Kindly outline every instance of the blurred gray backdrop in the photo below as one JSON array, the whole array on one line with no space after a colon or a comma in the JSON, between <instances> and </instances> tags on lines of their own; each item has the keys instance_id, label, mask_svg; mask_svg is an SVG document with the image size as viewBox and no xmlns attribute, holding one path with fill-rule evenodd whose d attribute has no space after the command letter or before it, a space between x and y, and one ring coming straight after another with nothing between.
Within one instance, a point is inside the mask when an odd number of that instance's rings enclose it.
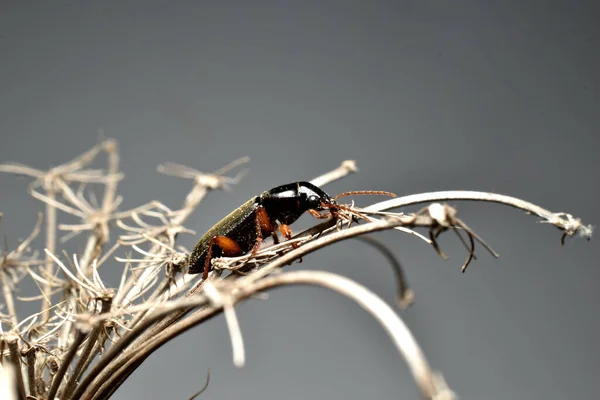
<instances>
[{"instance_id":1,"label":"blurred gray backdrop","mask_svg":"<svg viewBox=\"0 0 600 400\"><path fill-rule=\"evenodd\" d=\"M119 139L125 180L120 187L125 209L155 198L174 208L180 205L190 182L157 174L156 165L169 160L210 172L240 156L251 156L250 172L230 193L212 192L187 225L201 233L250 196L279 184L312 178L338 165L344 159L356 159L361 172L326 188L332 193L356 189L392 190L400 195L446 189L486 190L517 196L556 211L570 212L592 224L598 223L598 128L600 124L600 11L596 1L302 1L222 1L1 2L0 24L0 162L17 161L39 168L60 164L96 144L103 136ZM596 241L570 240L561 248L559 231L504 205L456 203L463 218L502 255L497 261L481 250L466 274L459 273L465 254L453 234L443 236L440 242L451 258L445 262L421 241L400 233L377 234L403 262L416 297L414 306L400 313L416 336L434 368L440 370L461 399L595 399L600 372L599 251ZM213 372L210 386L202 399L407 399L419 397L406 365L380 327L358 305L320 288L294 287L272 292L269 301L253 300L238 308L247 351L247 365L240 370L233 367L228 332L221 316L170 342L146 362L116 394L117 399L186 399L203 385L208 367ZM361 242L346 241L314 254L291 268L328 270L354 279L394 303L393 274L382 256ZM0 174L0 210L6 214L0 230L10 244L29 233L40 205L25 194L28 179ZM187 237L181 243L193 247L194 237ZM379 200L360 198L359 204Z\"/></svg>"}]
</instances>

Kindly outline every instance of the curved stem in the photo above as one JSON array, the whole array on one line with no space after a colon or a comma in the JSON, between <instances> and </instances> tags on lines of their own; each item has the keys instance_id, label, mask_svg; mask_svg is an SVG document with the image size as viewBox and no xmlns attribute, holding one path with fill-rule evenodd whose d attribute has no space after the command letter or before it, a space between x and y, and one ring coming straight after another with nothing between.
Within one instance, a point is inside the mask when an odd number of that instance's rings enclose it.
<instances>
[{"instance_id":1,"label":"curved stem","mask_svg":"<svg viewBox=\"0 0 600 400\"><path fill-rule=\"evenodd\" d=\"M298 271L283 273L268 277L247 287L235 285L236 289L231 292L237 301L242 301L262 291L289 285L316 285L330 289L348 297L355 301L364 309L374 316L386 331L399 352L403 355L416 382L424 396L429 399L434 399L440 392L449 393L448 388L440 386L423 353L409 329L391 307L380 298L363 286L347 278L333 273L318 271ZM97 387L92 386L88 392L99 394L94 399L106 398L108 391L116 390L115 385L121 380L121 372L125 372L165 343L222 311L222 305L216 305L198 311L186 319L166 330L152 339L144 345L144 349L137 349L129 360L121 364L120 369L107 379L100 382Z\"/></svg>"},{"instance_id":2,"label":"curved stem","mask_svg":"<svg viewBox=\"0 0 600 400\"><path fill-rule=\"evenodd\" d=\"M114 373L115 361L131 343L155 323L169 317L174 311L183 314L180 310L188 312L190 308L206 304L208 300L203 294L177 301L169 307L164 306L156 309L111 347L105 353L80 384L72 398L80 398L84 391L98 377L103 376L99 381L103 381ZM318 239L313 242L307 243L285 254L267 265L262 269L251 275L235 280L241 287L248 285L304 255L332 243L365 233L383 230L402 224L402 219L392 219L385 221L379 221L363 225L359 225ZM102 323L103 319L112 318L119 315L114 313L108 313L101 317L97 323ZM161 334L160 330L146 340L150 341L154 337ZM162 331L169 329L165 326Z\"/></svg>"},{"instance_id":3,"label":"curved stem","mask_svg":"<svg viewBox=\"0 0 600 400\"><path fill-rule=\"evenodd\" d=\"M134 353L122 351L155 322L170 315L175 310L183 310L187 313L191 308L206 304L207 298L201 294L199 296L175 303L168 308L154 310L139 328L130 332L114 346L105 355L86 378L75 394L80 396L85 393L98 393L101 399L102 393L109 394L104 389L109 382L113 384L111 392L124 380L123 374L129 374L157 347L167 341L181 329L189 329L191 321L204 320L216 314L214 307L203 309L174 325L152 335L144 335L144 340L136 342L139 346ZM236 288L240 290L262 284L268 275L304 255L335 242L370 232L389 229L399 225L422 226L430 226L433 218L422 215L414 215L375 222L357 226L319 238L287 253L268 264L260 270L248 276L236 279ZM455 192L436 192L398 198L378 203L366 208L365 211L378 211L415 204L448 200L467 200L495 202L512 206L540 216L566 232L574 232L583 227L579 224L574 231L572 219L565 218L565 214L553 213L533 204L508 196L482 192L457 191Z\"/></svg>"},{"instance_id":4,"label":"curved stem","mask_svg":"<svg viewBox=\"0 0 600 400\"><path fill-rule=\"evenodd\" d=\"M578 232L583 236L587 238L591 237L592 227L588 225L582 225L580 220L572 217L571 215L563 213L554 213L535 204L510 196L487 192L471 191L439 191L405 196L384 201L364 208L364 212L375 211L379 211L402 207L416 204L456 200L481 201L499 203L523 210L536 215L560 229L570 236Z\"/></svg>"},{"instance_id":5,"label":"curved stem","mask_svg":"<svg viewBox=\"0 0 600 400\"><path fill-rule=\"evenodd\" d=\"M401 264L389 248L385 244L370 236L365 235L361 236L356 236L354 239L361 241L372 246L383 254L389 261L396 277L397 285L397 289L396 302L401 308L405 309L414 301L414 292L410 289Z\"/></svg>"},{"instance_id":6,"label":"curved stem","mask_svg":"<svg viewBox=\"0 0 600 400\"><path fill-rule=\"evenodd\" d=\"M406 206L418 204L451 200L459 200L482 201L501 203L533 213L543 218L550 219L553 215L553 213L534 204L514 197L487 192L456 190L458 191L441 191L417 194L399 197L380 202L367 207L365 207L365 211L379 211Z\"/></svg>"},{"instance_id":7,"label":"curved stem","mask_svg":"<svg viewBox=\"0 0 600 400\"><path fill-rule=\"evenodd\" d=\"M431 218L426 218L422 217L416 218L412 217L408 218L402 217L387 220L383 220L356 226L333 233L326 236L304 244L295 249L288 252L270 263L255 273L239 279L240 283L245 282L253 282L266 276L272 272L284 266L305 255L315 251L330 244L367 233L381 231L405 224L408 219L416 224L423 220L431 221Z\"/></svg>"}]
</instances>

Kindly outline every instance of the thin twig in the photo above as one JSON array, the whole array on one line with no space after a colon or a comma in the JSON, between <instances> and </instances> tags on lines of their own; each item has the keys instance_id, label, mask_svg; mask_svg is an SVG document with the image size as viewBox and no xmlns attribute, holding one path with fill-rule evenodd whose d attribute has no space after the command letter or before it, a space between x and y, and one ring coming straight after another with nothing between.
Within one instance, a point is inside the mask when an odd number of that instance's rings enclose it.
<instances>
[{"instance_id":1,"label":"thin twig","mask_svg":"<svg viewBox=\"0 0 600 400\"><path fill-rule=\"evenodd\" d=\"M336 232L303 245L285 254L268 264L258 271L246 277L239 278L241 280L249 282L254 282L264 277L286 265L290 264L295 260L333 243L372 232L386 230L396 226L399 226L405 223L406 219L399 218L395 219L383 220L357 226ZM415 221L415 223L424 223L425 217Z\"/></svg>"},{"instance_id":2,"label":"thin twig","mask_svg":"<svg viewBox=\"0 0 600 400\"><path fill-rule=\"evenodd\" d=\"M593 228L591 225L583 225L579 219L565 213L554 213L539 206L534 204L514 197L493 193L473 191L441 191L411 195L387 200L364 208L364 211L379 211L408 206L417 204L435 202L442 202L452 200L482 201L499 203L517 208L536 215L544 220L543 222L549 223L555 226L569 236L579 233L583 237L589 240L592 234Z\"/></svg>"},{"instance_id":3,"label":"thin twig","mask_svg":"<svg viewBox=\"0 0 600 400\"><path fill-rule=\"evenodd\" d=\"M67 371L70 364L78 350L80 345L86 337L86 333L83 331L78 329L75 333L75 337L73 341L70 345L68 350L64 358L60 361L60 366L56 374L53 378L52 383L50 390L48 394L48 399L54 399L62 382L62 380Z\"/></svg>"},{"instance_id":4,"label":"thin twig","mask_svg":"<svg viewBox=\"0 0 600 400\"><path fill-rule=\"evenodd\" d=\"M95 346L99 343L99 339L104 327L104 323L98 323L92 330L89 335L85 346L81 354L65 387L63 396L66 400L70 395L76 388L76 384L84 369L92 361L93 357L90 357ZM112 297L106 296L101 299L101 309L100 314L105 314L110 310L112 302Z\"/></svg>"},{"instance_id":5,"label":"thin twig","mask_svg":"<svg viewBox=\"0 0 600 400\"><path fill-rule=\"evenodd\" d=\"M29 391L29 395L33 397L37 396L36 392L35 377L36 348L31 346L25 353L27 361L27 366Z\"/></svg>"},{"instance_id":6,"label":"thin twig","mask_svg":"<svg viewBox=\"0 0 600 400\"><path fill-rule=\"evenodd\" d=\"M357 172L358 168L354 160L344 160L339 167L327 173L313 179L310 182L316 186L320 187L342 178L348 175L348 174Z\"/></svg>"},{"instance_id":7,"label":"thin twig","mask_svg":"<svg viewBox=\"0 0 600 400\"><path fill-rule=\"evenodd\" d=\"M5 272L4 268L0 268L0 279L2 287L3 294L10 320L14 327L18 325L18 318L13 296L13 291L10 284L9 279L10 279L7 272ZM1 265L0 263L0 267L4 267Z\"/></svg>"},{"instance_id":8,"label":"thin twig","mask_svg":"<svg viewBox=\"0 0 600 400\"><path fill-rule=\"evenodd\" d=\"M378 240L370 236L364 235L362 236L357 236L354 238L374 247L382 253L389 261L396 277L397 285L396 303L402 308L405 309L413 303L414 299L414 292L410 289L402 267L399 261L387 246L386 246Z\"/></svg>"},{"instance_id":9,"label":"thin twig","mask_svg":"<svg viewBox=\"0 0 600 400\"><path fill-rule=\"evenodd\" d=\"M189 400L193 400L201 394L208 388L210 381L210 369L208 369L207 374L206 380L204 386L197 392L195 394L191 396Z\"/></svg>"},{"instance_id":10,"label":"thin twig","mask_svg":"<svg viewBox=\"0 0 600 400\"><path fill-rule=\"evenodd\" d=\"M46 249L52 254L54 254L56 250L56 208L49 203L46 203ZM46 285L43 287L44 293L44 297L41 304L42 316L42 326L49 318L49 309L51 305L52 289L51 285ZM51 279L54 274L54 265L52 261L52 257L48 254L46 254L46 264L44 274L47 279ZM51 200L55 200L55 193L53 187L47 187L47 195Z\"/></svg>"}]
</instances>

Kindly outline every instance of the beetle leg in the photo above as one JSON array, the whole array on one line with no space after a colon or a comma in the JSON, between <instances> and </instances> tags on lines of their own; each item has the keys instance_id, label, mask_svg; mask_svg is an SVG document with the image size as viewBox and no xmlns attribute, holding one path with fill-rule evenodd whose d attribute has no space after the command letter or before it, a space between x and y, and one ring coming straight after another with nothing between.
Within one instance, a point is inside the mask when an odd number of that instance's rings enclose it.
<instances>
[{"instance_id":1,"label":"beetle leg","mask_svg":"<svg viewBox=\"0 0 600 400\"><path fill-rule=\"evenodd\" d=\"M251 253L253 256L259 251L260 245L264 238L263 232L271 235L274 231L273 226L269 217L264 207L260 205L255 211L256 233L256 240Z\"/></svg>"},{"instance_id":2,"label":"beetle leg","mask_svg":"<svg viewBox=\"0 0 600 400\"><path fill-rule=\"evenodd\" d=\"M291 229L288 225L284 224L281 224L279 229L285 238L289 240L292 238L292 233ZM297 247L297 246L298 245L294 246Z\"/></svg>"},{"instance_id":3,"label":"beetle leg","mask_svg":"<svg viewBox=\"0 0 600 400\"><path fill-rule=\"evenodd\" d=\"M320 219L322 218L322 215L318 212L316 210L310 209L307 211L314 217Z\"/></svg>"},{"instance_id":4,"label":"beetle leg","mask_svg":"<svg viewBox=\"0 0 600 400\"><path fill-rule=\"evenodd\" d=\"M281 224L279 228L284 237L288 240L290 240L292 237L292 232L291 228L287 225L285 224ZM296 243L292 243L292 246L294 249L298 247L298 244Z\"/></svg>"},{"instance_id":5,"label":"beetle leg","mask_svg":"<svg viewBox=\"0 0 600 400\"><path fill-rule=\"evenodd\" d=\"M222 251L225 256L233 256L238 255L242 253L242 251L238 244L232 239L225 236L216 236L211 239L207 252L205 264L203 274L204 281L208 276L210 270L211 262L212 250L214 245L217 245Z\"/></svg>"},{"instance_id":6,"label":"beetle leg","mask_svg":"<svg viewBox=\"0 0 600 400\"><path fill-rule=\"evenodd\" d=\"M287 225L285 224L281 224L280 226L280 230L284 237L289 240L292 238L292 232L291 228ZM295 249L299 247L300 246L296 243L292 243L292 247ZM298 258L298 263L302 263L302 258Z\"/></svg>"},{"instance_id":7,"label":"beetle leg","mask_svg":"<svg viewBox=\"0 0 600 400\"><path fill-rule=\"evenodd\" d=\"M212 255L212 251L213 243L214 237L210 242L208 247L207 254L205 259L205 263L203 271L203 280L207 279L210 268L211 263L210 265Z\"/></svg>"},{"instance_id":8,"label":"beetle leg","mask_svg":"<svg viewBox=\"0 0 600 400\"><path fill-rule=\"evenodd\" d=\"M330 212L323 214L322 214L315 210L311 209L309 209L308 212L314 217L318 219L326 219L331 217L332 216L331 212Z\"/></svg>"},{"instance_id":9,"label":"beetle leg","mask_svg":"<svg viewBox=\"0 0 600 400\"><path fill-rule=\"evenodd\" d=\"M292 237L292 231L289 226L285 224L280 224L279 229L283 235L289 241ZM292 243L292 247L295 249L299 248L298 247L298 243ZM302 262L302 258L299 258L298 261L300 263Z\"/></svg>"}]
</instances>

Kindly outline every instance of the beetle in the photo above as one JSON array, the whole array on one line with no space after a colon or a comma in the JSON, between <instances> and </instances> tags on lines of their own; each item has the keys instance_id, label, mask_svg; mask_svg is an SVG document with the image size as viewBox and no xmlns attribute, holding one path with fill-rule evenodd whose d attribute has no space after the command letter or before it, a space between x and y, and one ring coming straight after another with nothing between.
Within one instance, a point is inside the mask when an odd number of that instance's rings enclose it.
<instances>
[{"instance_id":1,"label":"beetle","mask_svg":"<svg viewBox=\"0 0 600 400\"><path fill-rule=\"evenodd\" d=\"M242 255L251 251L253 255L257 253L263 240L269 236L273 237L275 243L279 242L276 231L278 226L283 236L289 240L293 236L289 225L295 222L303 213L308 212L318 218L337 218L337 210L349 208L338 204L335 199L352 194L380 194L396 196L392 193L379 191L364 191L346 192L332 198L320 188L308 182L302 181L278 186L250 199L225 217L205 233L198 241L190 255L188 274L194 274L203 273L203 280L208 277L212 258L223 256L229 257ZM319 213L326 210L330 212L325 214Z\"/></svg>"},{"instance_id":2,"label":"beetle","mask_svg":"<svg viewBox=\"0 0 600 400\"><path fill-rule=\"evenodd\" d=\"M252 198L233 211L210 229L200 238L190 255L188 274L195 274L203 272L203 278L207 279L211 258L223 256L237 256L251 251L255 255L265 237L272 236L276 244L278 240L276 230L278 224L280 231L287 240L293 236L289 225L296 221L305 211L314 210L313 215L328 208L333 208L338 204L326 193L318 187L308 182L294 182L272 188Z\"/></svg>"}]
</instances>

